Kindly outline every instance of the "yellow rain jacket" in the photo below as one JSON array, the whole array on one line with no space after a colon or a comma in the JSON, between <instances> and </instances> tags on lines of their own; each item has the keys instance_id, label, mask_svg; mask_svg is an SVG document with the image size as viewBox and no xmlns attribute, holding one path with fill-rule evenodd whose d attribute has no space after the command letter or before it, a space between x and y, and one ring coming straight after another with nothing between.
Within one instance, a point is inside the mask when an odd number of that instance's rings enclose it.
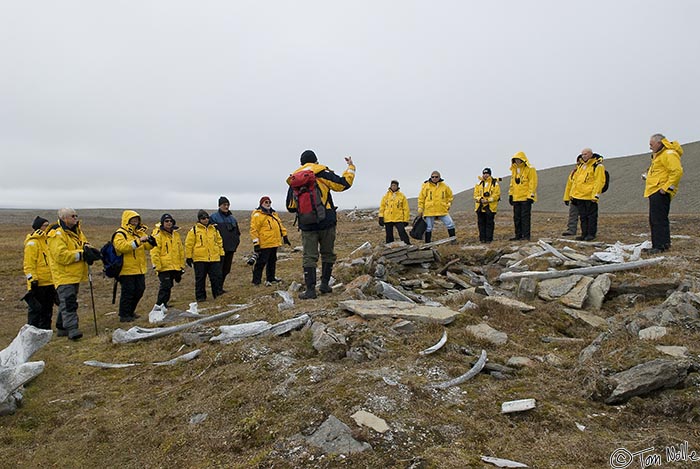
<instances>
[{"instance_id":1,"label":"yellow rain jacket","mask_svg":"<svg viewBox=\"0 0 700 469\"><path fill-rule=\"evenodd\" d=\"M141 216L136 211L130 210L125 210L122 215L120 228L118 228L113 238L113 244L117 253L123 255L123 265L119 276L145 274L147 270L146 250L151 250L154 246L147 242L141 244L140 237L147 234L147 226L140 224L135 227L127 222L132 218Z\"/></svg>"},{"instance_id":2,"label":"yellow rain jacket","mask_svg":"<svg viewBox=\"0 0 700 469\"><path fill-rule=\"evenodd\" d=\"M179 233L177 229L173 229L172 234L166 231L161 229L161 224L157 223L151 235L156 239L157 245L150 251L151 261L157 272L176 271L182 270L185 264L184 247Z\"/></svg>"},{"instance_id":3,"label":"yellow rain jacket","mask_svg":"<svg viewBox=\"0 0 700 469\"><path fill-rule=\"evenodd\" d=\"M83 246L89 242L81 229L79 221L73 230L66 229L60 220L56 224L51 227L47 235L50 257L49 261L50 265L52 278L55 286L75 284L87 280L88 266L83 260Z\"/></svg>"},{"instance_id":4,"label":"yellow rain jacket","mask_svg":"<svg viewBox=\"0 0 700 469\"><path fill-rule=\"evenodd\" d=\"M576 199L585 200L598 201L603 187L605 183L605 169L602 163L603 157L594 153L592 157L586 162L581 161L577 166L572 175L567 183L567 189L564 200Z\"/></svg>"},{"instance_id":5,"label":"yellow rain jacket","mask_svg":"<svg viewBox=\"0 0 700 469\"><path fill-rule=\"evenodd\" d=\"M449 186L441 178L437 183L433 183L430 179L425 181L422 185L418 199L418 212L425 216L442 216L447 215L451 206L453 199L453 194Z\"/></svg>"},{"instance_id":6,"label":"yellow rain jacket","mask_svg":"<svg viewBox=\"0 0 700 469\"><path fill-rule=\"evenodd\" d=\"M479 175L479 183L474 187L473 196L475 203L475 211L485 211L487 207L492 213L496 213L501 192L500 185L496 180L491 177L484 178ZM488 202L483 204L480 202L481 198L485 198Z\"/></svg>"},{"instance_id":7,"label":"yellow rain jacket","mask_svg":"<svg viewBox=\"0 0 700 469\"><path fill-rule=\"evenodd\" d=\"M273 210L269 213L259 208L252 212L250 224L250 235L254 245L258 245L262 249L282 246L284 237L287 236L287 231L282 222L277 212Z\"/></svg>"},{"instance_id":8,"label":"yellow rain jacket","mask_svg":"<svg viewBox=\"0 0 700 469\"><path fill-rule=\"evenodd\" d=\"M27 281L27 287L30 291L32 281L38 281L38 286L46 286L53 285L53 283L49 261L49 254L47 233L40 229L36 229L33 233L27 234L24 244L24 253L23 268Z\"/></svg>"},{"instance_id":9,"label":"yellow rain jacket","mask_svg":"<svg viewBox=\"0 0 700 469\"><path fill-rule=\"evenodd\" d=\"M647 172L644 197L648 197L661 189L668 193L672 199L677 193L680 180L683 174L683 169L681 165L681 158L683 154L683 150L680 144L675 141L670 143L666 138L661 141L664 146L662 150L651 155L651 164Z\"/></svg>"},{"instance_id":10,"label":"yellow rain jacket","mask_svg":"<svg viewBox=\"0 0 700 469\"><path fill-rule=\"evenodd\" d=\"M341 192L350 188L354 182L356 166L353 164L348 166L344 173L340 177L326 166L316 163L306 163L295 170L293 173L305 170L312 170L316 176L317 184L321 193L321 199L326 209L326 218L320 223L313 225L309 225L299 224L299 228L303 231L316 231L323 230L335 225L337 220L336 208L333 203L331 191L337 192ZM293 198L293 192L291 186L287 192L286 204L287 210L292 213L297 212L296 202ZM290 182L288 177L287 184Z\"/></svg>"},{"instance_id":11,"label":"yellow rain jacket","mask_svg":"<svg viewBox=\"0 0 700 469\"><path fill-rule=\"evenodd\" d=\"M380 204L379 213L379 217L383 217L384 222L394 223L397 222L404 222L408 223L410 219L410 211L407 199L403 193L398 189L395 193L389 189L382 199Z\"/></svg>"},{"instance_id":12,"label":"yellow rain jacket","mask_svg":"<svg viewBox=\"0 0 700 469\"><path fill-rule=\"evenodd\" d=\"M223 241L220 234L215 225L211 224L205 226L198 221L187 234L185 242L185 257L193 259L194 262L219 262L221 256L224 256Z\"/></svg>"},{"instance_id":13,"label":"yellow rain jacket","mask_svg":"<svg viewBox=\"0 0 700 469\"><path fill-rule=\"evenodd\" d=\"M577 159L576 167L571 171L569 177L567 178L567 182L563 198L564 201L570 201L571 197L570 193L573 182L574 176L578 168L580 163L580 159Z\"/></svg>"},{"instance_id":14,"label":"yellow rain jacket","mask_svg":"<svg viewBox=\"0 0 700 469\"><path fill-rule=\"evenodd\" d=\"M533 202L537 200L537 185L538 183L536 170L529 162L524 152L519 152L512 156L512 160L518 158L524 162L519 165L512 161L511 168L511 177L508 196L512 196L514 202L521 202L531 198Z\"/></svg>"}]
</instances>

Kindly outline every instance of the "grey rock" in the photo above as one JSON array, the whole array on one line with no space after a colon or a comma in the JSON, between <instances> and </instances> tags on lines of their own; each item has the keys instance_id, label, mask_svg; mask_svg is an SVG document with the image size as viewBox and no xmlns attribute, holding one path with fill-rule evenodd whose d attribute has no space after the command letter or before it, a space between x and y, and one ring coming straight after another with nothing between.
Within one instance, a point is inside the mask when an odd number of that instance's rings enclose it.
<instances>
[{"instance_id":1,"label":"grey rock","mask_svg":"<svg viewBox=\"0 0 700 469\"><path fill-rule=\"evenodd\" d=\"M466 326L465 330L469 333L480 339L485 340L496 345L503 345L507 343L508 337L506 333L496 330L485 323L481 323L477 325Z\"/></svg>"},{"instance_id":2,"label":"grey rock","mask_svg":"<svg viewBox=\"0 0 700 469\"><path fill-rule=\"evenodd\" d=\"M330 415L313 434L306 438L308 444L318 447L326 454L348 454L366 451L373 448L368 443L355 440L349 427L334 416Z\"/></svg>"},{"instance_id":3,"label":"grey rock","mask_svg":"<svg viewBox=\"0 0 700 469\"><path fill-rule=\"evenodd\" d=\"M551 301L557 299L566 294L574 288L582 277L581 275L572 275L570 276L552 279L548 279L540 281L538 287L538 296L545 301Z\"/></svg>"},{"instance_id":4,"label":"grey rock","mask_svg":"<svg viewBox=\"0 0 700 469\"><path fill-rule=\"evenodd\" d=\"M642 396L654 391L674 387L684 381L691 366L691 362L684 360L657 359L636 366L606 378L613 391L603 400L608 404L617 404L625 402L635 396Z\"/></svg>"},{"instance_id":5,"label":"grey rock","mask_svg":"<svg viewBox=\"0 0 700 469\"><path fill-rule=\"evenodd\" d=\"M314 322L311 327L312 335L312 346L319 354L323 359L332 361L344 358L347 352L348 348L346 339L343 335L336 332L319 322Z\"/></svg>"},{"instance_id":6,"label":"grey rock","mask_svg":"<svg viewBox=\"0 0 700 469\"><path fill-rule=\"evenodd\" d=\"M490 296L481 300L485 303L495 303L510 307L518 310L522 312L526 312L533 311L536 309L535 307L523 302L503 296Z\"/></svg>"},{"instance_id":7,"label":"grey rock","mask_svg":"<svg viewBox=\"0 0 700 469\"><path fill-rule=\"evenodd\" d=\"M396 301L402 301L412 303L414 302L407 296L391 285L383 281L379 281L376 288L377 294L385 298Z\"/></svg>"},{"instance_id":8,"label":"grey rock","mask_svg":"<svg viewBox=\"0 0 700 469\"><path fill-rule=\"evenodd\" d=\"M608 339L609 333L605 332L600 334L586 347L580 352L578 359L579 363L583 364L590 361L595 353L599 350L604 340Z\"/></svg>"},{"instance_id":9,"label":"grey rock","mask_svg":"<svg viewBox=\"0 0 700 469\"><path fill-rule=\"evenodd\" d=\"M658 351L676 358L684 358L688 356L688 348L683 346L662 346L660 345L655 347Z\"/></svg>"},{"instance_id":10,"label":"grey rock","mask_svg":"<svg viewBox=\"0 0 700 469\"><path fill-rule=\"evenodd\" d=\"M597 276L588 289L588 297L585 304L586 308L592 310L596 311L600 310L604 301L605 297L610 289L612 282L612 275L608 273Z\"/></svg>"},{"instance_id":11,"label":"grey rock","mask_svg":"<svg viewBox=\"0 0 700 469\"><path fill-rule=\"evenodd\" d=\"M189 420L189 424L194 425L204 422L208 417L208 413L199 413L192 416L191 416Z\"/></svg>"},{"instance_id":12,"label":"grey rock","mask_svg":"<svg viewBox=\"0 0 700 469\"><path fill-rule=\"evenodd\" d=\"M589 277L582 277L579 281L573 289L572 289L565 295L560 298L561 303L572 308L581 309L587 298L588 294L588 288L593 281L593 278Z\"/></svg>"},{"instance_id":13,"label":"grey rock","mask_svg":"<svg viewBox=\"0 0 700 469\"><path fill-rule=\"evenodd\" d=\"M534 300L536 296L537 292L537 282L535 279L526 277L520 279L516 290L516 294L517 298L528 301Z\"/></svg>"},{"instance_id":14,"label":"grey rock","mask_svg":"<svg viewBox=\"0 0 700 469\"><path fill-rule=\"evenodd\" d=\"M608 328L608 323L604 318L588 312L587 311L564 308L564 312L573 318L578 319L594 327L599 328Z\"/></svg>"},{"instance_id":15,"label":"grey rock","mask_svg":"<svg viewBox=\"0 0 700 469\"><path fill-rule=\"evenodd\" d=\"M652 326L647 328L646 328L639 331L638 334L639 339L646 340L656 340L666 335L667 331L666 327L658 326Z\"/></svg>"},{"instance_id":16,"label":"grey rock","mask_svg":"<svg viewBox=\"0 0 700 469\"><path fill-rule=\"evenodd\" d=\"M535 367L536 365L534 361L527 357L510 357L506 363L507 366L516 368L531 367Z\"/></svg>"}]
</instances>

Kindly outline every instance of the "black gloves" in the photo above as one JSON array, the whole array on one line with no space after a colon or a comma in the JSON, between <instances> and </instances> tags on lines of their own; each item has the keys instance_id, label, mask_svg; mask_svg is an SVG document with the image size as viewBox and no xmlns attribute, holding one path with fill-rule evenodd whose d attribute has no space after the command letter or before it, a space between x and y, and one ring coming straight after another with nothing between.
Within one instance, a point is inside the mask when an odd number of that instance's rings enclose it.
<instances>
[{"instance_id":1,"label":"black gloves","mask_svg":"<svg viewBox=\"0 0 700 469\"><path fill-rule=\"evenodd\" d=\"M289 240L287 236L283 236L283 240L284 244L291 246L291 242Z\"/></svg>"},{"instance_id":2,"label":"black gloves","mask_svg":"<svg viewBox=\"0 0 700 469\"><path fill-rule=\"evenodd\" d=\"M38 280L34 280L30 282L31 291L32 290L36 290L34 289L38 288Z\"/></svg>"},{"instance_id":3,"label":"black gloves","mask_svg":"<svg viewBox=\"0 0 700 469\"><path fill-rule=\"evenodd\" d=\"M193 267L193 259L191 258L187 258L186 260L186 264L190 267Z\"/></svg>"},{"instance_id":4,"label":"black gloves","mask_svg":"<svg viewBox=\"0 0 700 469\"><path fill-rule=\"evenodd\" d=\"M513 200L513 196L511 195L509 195L509 204L512 206L514 204Z\"/></svg>"},{"instance_id":5,"label":"black gloves","mask_svg":"<svg viewBox=\"0 0 700 469\"><path fill-rule=\"evenodd\" d=\"M259 244L254 244L254 252L258 253L259 251L260 253L261 248L260 248Z\"/></svg>"},{"instance_id":6,"label":"black gloves","mask_svg":"<svg viewBox=\"0 0 700 469\"><path fill-rule=\"evenodd\" d=\"M158 246L157 245L156 239L151 235L149 235L148 238L147 242L153 246L154 247Z\"/></svg>"},{"instance_id":7,"label":"black gloves","mask_svg":"<svg viewBox=\"0 0 700 469\"><path fill-rule=\"evenodd\" d=\"M378 222L380 227L383 227L384 225L384 219L383 217L379 217Z\"/></svg>"},{"instance_id":8,"label":"black gloves","mask_svg":"<svg viewBox=\"0 0 700 469\"><path fill-rule=\"evenodd\" d=\"M86 244L83 248L83 258L88 265L92 265L96 261L101 259L101 255L99 250L91 246Z\"/></svg>"},{"instance_id":9,"label":"black gloves","mask_svg":"<svg viewBox=\"0 0 700 469\"><path fill-rule=\"evenodd\" d=\"M184 273L184 270L179 270L181 271L174 271L172 277L175 282L178 283L180 282L182 278L182 274Z\"/></svg>"},{"instance_id":10,"label":"black gloves","mask_svg":"<svg viewBox=\"0 0 700 469\"><path fill-rule=\"evenodd\" d=\"M571 205L570 204L570 202L571 201L568 200L564 201L564 204L567 206Z\"/></svg>"},{"instance_id":11,"label":"black gloves","mask_svg":"<svg viewBox=\"0 0 700 469\"><path fill-rule=\"evenodd\" d=\"M527 202L532 203L534 203L534 199L532 198L527 198L527 200L526 198Z\"/></svg>"}]
</instances>

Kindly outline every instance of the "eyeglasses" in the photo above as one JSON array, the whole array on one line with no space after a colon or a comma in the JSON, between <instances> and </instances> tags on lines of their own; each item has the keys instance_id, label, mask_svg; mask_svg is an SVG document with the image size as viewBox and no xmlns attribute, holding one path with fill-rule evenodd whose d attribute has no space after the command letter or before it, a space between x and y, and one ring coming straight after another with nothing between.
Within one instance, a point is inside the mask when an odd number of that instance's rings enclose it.
<instances>
[{"instance_id":1,"label":"eyeglasses","mask_svg":"<svg viewBox=\"0 0 700 469\"><path fill-rule=\"evenodd\" d=\"M438 179L441 177L439 176L431 176L431 179Z\"/></svg>"},{"instance_id":2,"label":"eyeglasses","mask_svg":"<svg viewBox=\"0 0 700 469\"><path fill-rule=\"evenodd\" d=\"M271 204L271 201L264 201L263 204Z\"/></svg>"},{"instance_id":3,"label":"eyeglasses","mask_svg":"<svg viewBox=\"0 0 700 469\"><path fill-rule=\"evenodd\" d=\"M199 220L209 219L209 216L202 216L204 217L200 217Z\"/></svg>"},{"instance_id":4,"label":"eyeglasses","mask_svg":"<svg viewBox=\"0 0 700 469\"><path fill-rule=\"evenodd\" d=\"M78 215L77 214L73 214L69 216L72 218L78 218Z\"/></svg>"},{"instance_id":5,"label":"eyeglasses","mask_svg":"<svg viewBox=\"0 0 700 469\"><path fill-rule=\"evenodd\" d=\"M175 221L171 219L167 219L162 222L167 223L172 223Z\"/></svg>"}]
</instances>

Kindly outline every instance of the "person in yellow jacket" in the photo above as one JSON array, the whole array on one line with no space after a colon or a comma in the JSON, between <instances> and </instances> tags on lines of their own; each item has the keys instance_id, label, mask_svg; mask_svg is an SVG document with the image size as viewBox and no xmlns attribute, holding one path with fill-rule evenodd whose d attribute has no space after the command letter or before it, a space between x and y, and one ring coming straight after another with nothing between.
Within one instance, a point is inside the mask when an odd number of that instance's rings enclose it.
<instances>
[{"instance_id":1,"label":"person in yellow jacket","mask_svg":"<svg viewBox=\"0 0 700 469\"><path fill-rule=\"evenodd\" d=\"M50 270L47 233L49 224L47 219L37 216L32 223L33 232L26 235L24 243L24 251L23 268L27 285L27 293L23 299L27 302L28 308L27 324L43 329L50 330L52 318L55 294L56 294Z\"/></svg>"},{"instance_id":2,"label":"person in yellow jacket","mask_svg":"<svg viewBox=\"0 0 700 469\"><path fill-rule=\"evenodd\" d=\"M482 174L479 178L479 181L474 188L473 195L475 203L475 210L477 217L480 243L491 243L493 240L493 236L495 225L495 216L497 212L498 203L500 199L500 185L497 180L493 179L491 169L487 167L483 169Z\"/></svg>"},{"instance_id":3,"label":"person in yellow jacket","mask_svg":"<svg viewBox=\"0 0 700 469\"><path fill-rule=\"evenodd\" d=\"M581 163L582 159L581 155L579 154L576 160L576 165L569 175L565 189L563 199L564 203L569 209L568 213L567 228L562 234L562 236L574 236L576 235L579 222L579 213L577 205L571 204L570 197L570 193L571 187L576 170Z\"/></svg>"},{"instance_id":4,"label":"person in yellow jacket","mask_svg":"<svg viewBox=\"0 0 700 469\"><path fill-rule=\"evenodd\" d=\"M580 155L581 161L570 178L565 193L565 203L568 199L570 204L577 207L581 226L581 235L575 239L579 240L590 241L594 240L597 234L598 216L598 204L605 182L605 169L602 163L603 157L588 148L584 148Z\"/></svg>"},{"instance_id":5,"label":"person in yellow jacket","mask_svg":"<svg viewBox=\"0 0 700 469\"><path fill-rule=\"evenodd\" d=\"M511 159L511 178L509 188L509 202L513 207L513 215L515 235L509 241L522 240L530 240L531 234L531 214L532 204L536 202L537 178L536 170L530 163L525 153L521 151L516 153Z\"/></svg>"},{"instance_id":6,"label":"person in yellow jacket","mask_svg":"<svg viewBox=\"0 0 700 469\"><path fill-rule=\"evenodd\" d=\"M347 166L341 177L326 166L319 164L316 154L311 150L305 150L300 157L301 166L294 171L287 180L289 187L286 200L286 207L289 212L297 214L302 237L304 282L306 287L305 291L299 294L299 299L312 299L317 297L315 288L316 284L316 265L320 254L322 265L319 291L324 294L333 292L329 284L332 273L333 266L337 256L334 249L336 235L337 215L331 192L342 192L349 189L354 183L356 167L350 156L344 158ZM323 218L314 223L303 223L299 212L300 208L297 204L298 195L292 186L292 180L294 176L307 170L314 173L317 188L320 193L320 202L325 209Z\"/></svg>"},{"instance_id":7,"label":"person in yellow jacket","mask_svg":"<svg viewBox=\"0 0 700 469\"><path fill-rule=\"evenodd\" d=\"M88 262L94 262L90 254L95 248L91 247L81 228L76 211L71 208L60 208L58 212L58 222L50 227L47 235L49 251L49 262L53 281L59 300L57 324L57 336L67 336L71 340L79 340L83 335L79 328L78 305L78 295L80 282L88 280Z\"/></svg>"},{"instance_id":8,"label":"person in yellow jacket","mask_svg":"<svg viewBox=\"0 0 700 469\"><path fill-rule=\"evenodd\" d=\"M651 136L649 146L652 152L651 159L651 164L646 173L642 176L645 181L644 197L649 198L649 221L651 232L652 246L647 252L654 254L668 250L671 245L669 215L671 201L678 192L679 183L684 171L680 162L684 151L678 141L671 142L663 135L658 133Z\"/></svg>"},{"instance_id":9,"label":"person in yellow jacket","mask_svg":"<svg viewBox=\"0 0 700 469\"><path fill-rule=\"evenodd\" d=\"M223 286L221 264L221 259L224 255L223 241L220 234L215 225L209 223L209 214L204 210L199 210L197 216L197 222L187 234L185 242L185 254L187 266L194 268L195 278L195 296L197 302L202 302L207 300L206 287L206 278L209 277L212 294L215 299L223 293Z\"/></svg>"},{"instance_id":10,"label":"person in yellow jacket","mask_svg":"<svg viewBox=\"0 0 700 469\"><path fill-rule=\"evenodd\" d=\"M120 322L131 322L140 317L135 312L137 306L145 291L145 275L147 267L146 251L154 248L157 243L153 237L147 234L148 227L142 224L140 215L134 210L124 210L121 217L121 224L112 237L113 245L118 255L123 255L123 264L118 278L121 288L119 304L119 314Z\"/></svg>"},{"instance_id":11,"label":"person in yellow jacket","mask_svg":"<svg viewBox=\"0 0 700 469\"><path fill-rule=\"evenodd\" d=\"M250 223L250 234L253 244L255 255L255 262L252 274L252 284L261 285L263 268L266 272L266 287L281 281L276 275L277 248L283 244L291 245L287 236L287 232L277 212L271 206L272 202L269 196L264 196L260 199L258 208L252 212Z\"/></svg>"},{"instance_id":12,"label":"person in yellow jacket","mask_svg":"<svg viewBox=\"0 0 700 469\"><path fill-rule=\"evenodd\" d=\"M429 179L422 184L418 199L418 214L423 217L426 223L425 242L427 243L431 242L434 223L436 219L440 219L446 227L450 237L455 237L455 225L448 212L453 201L453 194L451 189L444 181L438 171L433 171Z\"/></svg>"},{"instance_id":13,"label":"person in yellow jacket","mask_svg":"<svg viewBox=\"0 0 700 469\"><path fill-rule=\"evenodd\" d=\"M150 251L151 260L154 268L157 273L159 281L159 289L157 297L156 304L167 307L171 296L171 291L174 283L180 283L184 271L185 259L183 243L174 219L170 214L166 213L161 216L160 222L154 228L152 235L156 242L156 246Z\"/></svg>"},{"instance_id":14,"label":"person in yellow jacket","mask_svg":"<svg viewBox=\"0 0 700 469\"><path fill-rule=\"evenodd\" d=\"M411 244L405 229L410 219L410 210L406 196L400 191L399 182L396 180L392 180L387 192L383 197L380 203L379 214L379 225L385 227L385 239L386 243L390 243L394 241L393 229L395 226L401 240L406 244Z\"/></svg>"}]
</instances>

